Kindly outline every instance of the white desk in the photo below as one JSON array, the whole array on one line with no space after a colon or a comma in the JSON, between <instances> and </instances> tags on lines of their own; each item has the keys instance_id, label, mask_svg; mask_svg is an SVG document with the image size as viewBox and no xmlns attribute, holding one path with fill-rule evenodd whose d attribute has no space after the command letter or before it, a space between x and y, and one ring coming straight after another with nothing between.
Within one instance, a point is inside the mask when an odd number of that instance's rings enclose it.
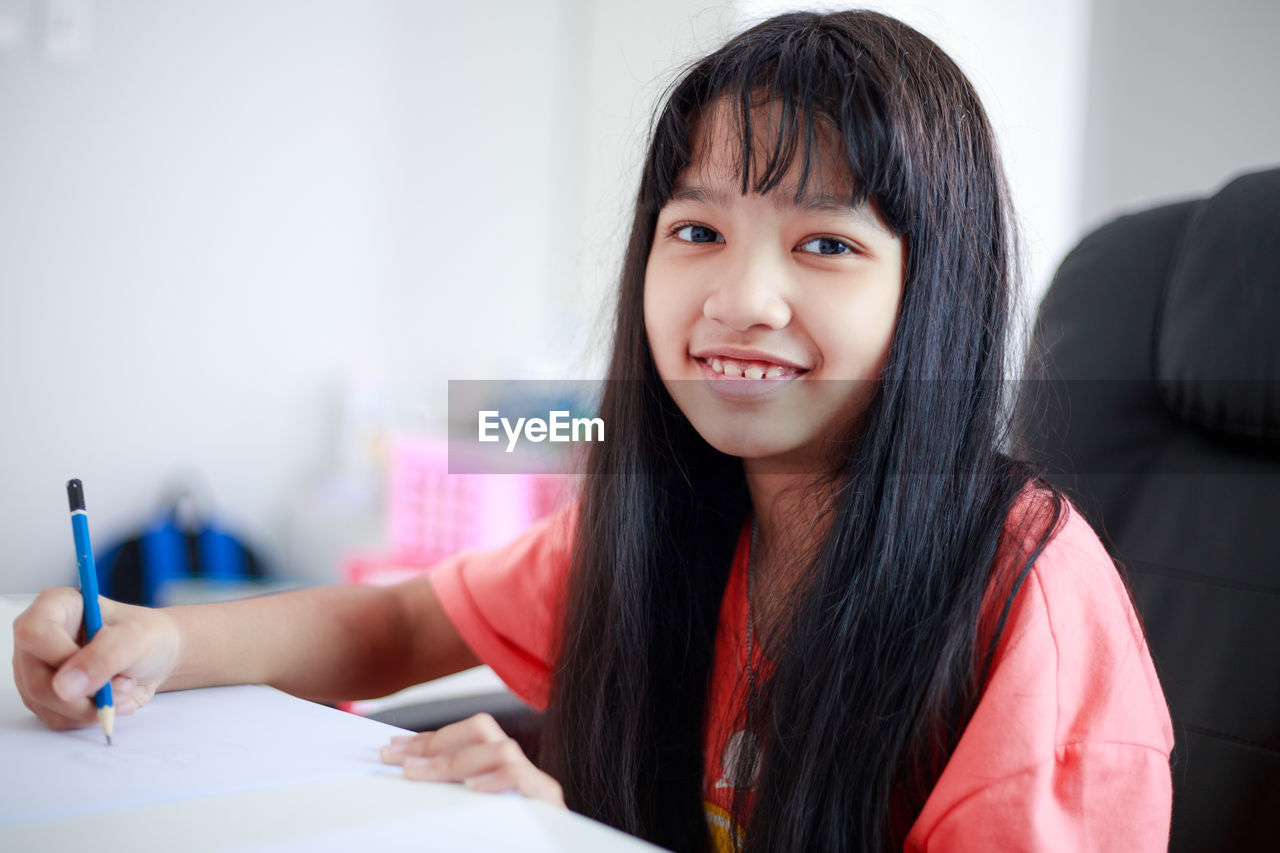
<instances>
[{"instance_id":1,"label":"white desk","mask_svg":"<svg viewBox=\"0 0 1280 853\"><path fill-rule=\"evenodd\" d=\"M127 749L128 730L145 725L149 709L159 721L165 705L143 708L135 717L119 719L116 746L87 745L90 731L56 733L37 728L15 708L11 667L0 681L6 712L0 715L0 738L21 738L24 765L5 755L0 781L0 851L198 851L358 850L362 844L379 852L395 850L510 850L518 837L517 849L635 853L657 849L578 815L508 795L480 795L457 785L409 782L376 765L377 749L398 729L313 705L263 688L223 688L157 696L153 703L174 697L170 715L185 701L214 699L220 703L263 700L321 736L315 739L315 762L290 779L267 779L245 761L244 779L221 779L209 792L187 792L178 781L173 796L120 803L121 792L105 792L98 803L79 801L69 808L66 795L47 794L30 780L77 773L76 762L65 757L73 738L79 755L93 755L88 749ZM20 597L0 596L0 625L8 626L26 603ZM20 797L39 802L33 813L4 816L3 805ZM5 629L0 637L0 660L7 667L12 657L12 632ZM164 775L169 770L156 766L146 772ZM325 745L334 753L330 763Z\"/></svg>"}]
</instances>

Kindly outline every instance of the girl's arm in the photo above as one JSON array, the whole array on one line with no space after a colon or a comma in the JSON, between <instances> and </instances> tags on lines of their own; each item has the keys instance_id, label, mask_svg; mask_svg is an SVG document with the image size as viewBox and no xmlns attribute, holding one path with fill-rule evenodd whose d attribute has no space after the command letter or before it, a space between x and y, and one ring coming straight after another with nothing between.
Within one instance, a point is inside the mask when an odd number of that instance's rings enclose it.
<instances>
[{"instance_id":1,"label":"girl's arm","mask_svg":"<svg viewBox=\"0 0 1280 853\"><path fill-rule=\"evenodd\" d=\"M393 587L323 587L214 605L179 607L166 610L178 627L181 653L174 670L162 687L167 690L229 683L265 683L305 698L327 701L381 696L401 688L480 664L443 611L428 579L423 578Z\"/></svg>"},{"instance_id":2,"label":"girl's arm","mask_svg":"<svg viewBox=\"0 0 1280 853\"><path fill-rule=\"evenodd\" d=\"M112 679L118 714L129 714L158 691L237 683L266 683L309 699L332 700L383 695L405 686L463 669L479 662L445 616L429 582L424 578L394 587L327 587L220 604L153 609L102 600L103 628L83 649L77 645L82 614L79 592L65 588L44 591L14 623L14 677L26 705L52 728L91 725L96 717L91 696L101 685Z\"/></svg>"}]
</instances>

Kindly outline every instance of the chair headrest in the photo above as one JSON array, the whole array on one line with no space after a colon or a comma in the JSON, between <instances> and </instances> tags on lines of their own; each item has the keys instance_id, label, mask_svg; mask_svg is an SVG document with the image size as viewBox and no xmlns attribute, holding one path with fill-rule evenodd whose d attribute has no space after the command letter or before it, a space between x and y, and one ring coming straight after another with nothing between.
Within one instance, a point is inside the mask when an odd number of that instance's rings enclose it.
<instances>
[{"instance_id":1,"label":"chair headrest","mask_svg":"<svg viewBox=\"0 0 1280 853\"><path fill-rule=\"evenodd\" d=\"M1237 436L1270 440L1280 438L1280 168L1238 177L1201 203L1190 217L1178 247L1156 329L1155 368L1160 392L1167 405L1182 418L1203 427Z\"/></svg>"}]
</instances>

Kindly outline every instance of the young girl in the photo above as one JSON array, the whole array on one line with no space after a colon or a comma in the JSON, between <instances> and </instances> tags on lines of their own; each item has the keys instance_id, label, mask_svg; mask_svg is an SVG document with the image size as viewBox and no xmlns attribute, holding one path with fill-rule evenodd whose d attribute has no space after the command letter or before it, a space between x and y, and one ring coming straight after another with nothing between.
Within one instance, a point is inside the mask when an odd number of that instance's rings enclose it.
<instances>
[{"instance_id":1,"label":"young girl","mask_svg":"<svg viewBox=\"0 0 1280 853\"><path fill-rule=\"evenodd\" d=\"M1170 719L1126 590L1094 534L1068 504L999 451L1008 303L1014 286L1011 220L991 129L968 80L934 44L905 25L874 12L784 15L755 27L688 69L659 113L646 159L621 284L614 348L600 414L613 436L593 449L579 501L499 551L453 557L426 579L387 589L327 588L214 606L154 611L103 602L105 627L88 647L76 648L80 598L70 590L46 591L16 623L15 675L28 706L55 728L91 724L93 690L113 678L120 714L144 704L157 689L258 681L325 701L380 694L485 661L532 704L548 709L537 766L485 716L391 744L383 754L414 778L463 781L480 790L518 789L678 850L1165 849L1170 815Z\"/></svg>"}]
</instances>

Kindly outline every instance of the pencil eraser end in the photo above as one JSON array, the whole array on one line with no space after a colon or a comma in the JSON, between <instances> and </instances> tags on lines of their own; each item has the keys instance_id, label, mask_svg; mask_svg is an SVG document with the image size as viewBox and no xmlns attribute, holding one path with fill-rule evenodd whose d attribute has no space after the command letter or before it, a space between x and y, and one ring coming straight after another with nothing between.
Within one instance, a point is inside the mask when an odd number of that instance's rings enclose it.
<instances>
[{"instance_id":1,"label":"pencil eraser end","mask_svg":"<svg viewBox=\"0 0 1280 853\"><path fill-rule=\"evenodd\" d=\"M80 510L84 510L85 506L82 483L79 479L72 479L67 482L66 486L70 510L73 512Z\"/></svg>"}]
</instances>

